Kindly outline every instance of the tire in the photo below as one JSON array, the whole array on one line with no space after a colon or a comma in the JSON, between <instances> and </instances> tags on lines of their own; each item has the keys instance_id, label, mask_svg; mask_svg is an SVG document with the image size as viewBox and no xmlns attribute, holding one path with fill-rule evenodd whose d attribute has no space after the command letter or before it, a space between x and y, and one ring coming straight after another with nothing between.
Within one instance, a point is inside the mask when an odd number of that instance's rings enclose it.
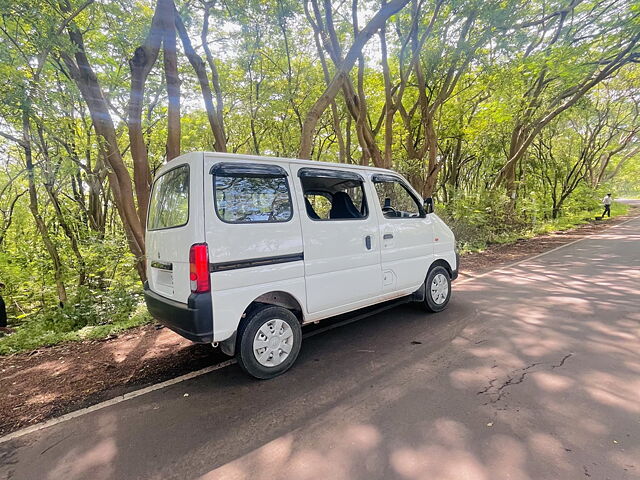
<instances>
[{"instance_id":1,"label":"tire","mask_svg":"<svg viewBox=\"0 0 640 480\"><path fill-rule=\"evenodd\" d=\"M284 308L276 306L267 306L251 313L244 319L238 331L236 351L236 357L239 365L244 372L258 379L268 379L273 378L285 372L293 365L300 351L302 339L302 331L299 321L292 312Z\"/></svg>"},{"instance_id":2,"label":"tire","mask_svg":"<svg viewBox=\"0 0 640 480\"><path fill-rule=\"evenodd\" d=\"M439 312L445 309L451 297L451 280L449 272L443 266L437 266L430 270L425 281L425 299L421 302L423 307L430 312Z\"/></svg>"}]
</instances>

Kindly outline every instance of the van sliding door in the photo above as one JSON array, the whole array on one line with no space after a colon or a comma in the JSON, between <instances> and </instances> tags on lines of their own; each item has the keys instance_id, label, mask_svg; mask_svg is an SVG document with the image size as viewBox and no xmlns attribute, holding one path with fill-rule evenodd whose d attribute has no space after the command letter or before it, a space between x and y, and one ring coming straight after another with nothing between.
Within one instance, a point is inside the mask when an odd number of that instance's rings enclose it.
<instances>
[{"instance_id":1,"label":"van sliding door","mask_svg":"<svg viewBox=\"0 0 640 480\"><path fill-rule=\"evenodd\" d=\"M295 179L303 236L306 293L308 313L315 314L322 312L329 314L340 313L368 303L382 293L380 261L380 243L378 239L378 221L376 215L370 211L371 200L363 176L350 170L312 168L292 166Z\"/></svg>"}]
</instances>

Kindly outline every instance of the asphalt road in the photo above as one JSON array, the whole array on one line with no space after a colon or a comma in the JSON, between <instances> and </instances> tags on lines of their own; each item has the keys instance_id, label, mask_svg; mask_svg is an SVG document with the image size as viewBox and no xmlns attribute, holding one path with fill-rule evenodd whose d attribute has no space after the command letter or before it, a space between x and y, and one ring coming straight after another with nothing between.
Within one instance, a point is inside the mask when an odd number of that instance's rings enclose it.
<instances>
[{"instance_id":1,"label":"asphalt road","mask_svg":"<svg viewBox=\"0 0 640 480\"><path fill-rule=\"evenodd\" d=\"M472 479L640 479L640 218L551 253L455 286L451 304L445 312L429 316L408 305L306 339L296 365L288 374L267 382L250 381L235 365L83 416L0 445L0 478L23 479L247 479Z\"/></svg>"}]
</instances>

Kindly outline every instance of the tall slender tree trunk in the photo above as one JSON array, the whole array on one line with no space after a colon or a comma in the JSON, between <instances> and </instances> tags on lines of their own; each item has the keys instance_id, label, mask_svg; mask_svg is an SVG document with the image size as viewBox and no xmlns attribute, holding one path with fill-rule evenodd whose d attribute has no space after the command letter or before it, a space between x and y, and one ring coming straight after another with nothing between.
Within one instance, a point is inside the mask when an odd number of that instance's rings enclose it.
<instances>
[{"instance_id":1,"label":"tall slender tree trunk","mask_svg":"<svg viewBox=\"0 0 640 480\"><path fill-rule=\"evenodd\" d=\"M225 133L221 110L222 106L222 98L221 94L215 93L219 96L218 103L218 107L214 106L213 97L206 69L205 63L197 53L193 47L183 22L177 10L174 10L175 22L176 28L187 57L196 74L201 91L210 127L214 136L214 150L221 152L226 152L227 150ZM219 85L217 82L217 70L212 83L219 89ZM213 58L210 62L214 67Z\"/></svg>"},{"instance_id":2,"label":"tall slender tree trunk","mask_svg":"<svg viewBox=\"0 0 640 480\"><path fill-rule=\"evenodd\" d=\"M525 126L519 125L513 130L509 148L509 157L498 178L504 185L509 202L507 206L507 213L512 215L515 211L518 191L517 168L519 164L524 157L528 147L542 129L541 125L532 130Z\"/></svg>"},{"instance_id":3,"label":"tall slender tree trunk","mask_svg":"<svg viewBox=\"0 0 640 480\"><path fill-rule=\"evenodd\" d=\"M339 147L339 158L341 163L347 163L347 154L346 147L340 124L340 119L336 101L333 99L330 104L332 113L333 128ZM316 48L321 64L326 85L330 85L331 78L325 57L323 53L319 37L319 34L316 30L314 37Z\"/></svg>"},{"instance_id":4,"label":"tall slender tree trunk","mask_svg":"<svg viewBox=\"0 0 640 480\"><path fill-rule=\"evenodd\" d=\"M22 146L24 150L28 182L29 198L29 208L36 224L36 227L51 258L53 265L53 274L57 289L57 294L60 307L63 307L67 302L67 294L63 278L62 265L57 248L50 236L46 225L40 213L39 209L32 154L29 114L28 107L24 104L22 114L22 121L23 133Z\"/></svg>"},{"instance_id":5,"label":"tall slender tree trunk","mask_svg":"<svg viewBox=\"0 0 640 480\"><path fill-rule=\"evenodd\" d=\"M180 81L178 73L175 17L175 7L172 1L166 12L167 18L163 23L164 30L163 37L163 57L164 69L166 80L168 100L168 130L166 146L167 162L180 155L181 126L180 123Z\"/></svg>"},{"instance_id":6,"label":"tall slender tree trunk","mask_svg":"<svg viewBox=\"0 0 640 480\"><path fill-rule=\"evenodd\" d=\"M131 73L131 81L127 123L129 134L131 156L133 161L134 181L138 206L138 216L142 225L145 225L150 193L151 177L148 158L147 146L145 142L142 127L142 115L144 95L146 80L158 57L164 34L173 23L173 12L174 8L172 0L158 0L149 31L144 43L136 49L133 56L129 61Z\"/></svg>"},{"instance_id":7,"label":"tall slender tree trunk","mask_svg":"<svg viewBox=\"0 0 640 480\"><path fill-rule=\"evenodd\" d=\"M425 144L427 148L427 156L428 160L427 167L427 174L422 191L423 197L428 197L432 196L435 190L439 172L441 171L442 163L438 161L438 141L434 123L434 119L432 114L427 114L425 121Z\"/></svg>"},{"instance_id":8,"label":"tall slender tree trunk","mask_svg":"<svg viewBox=\"0 0 640 480\"><path fill-rule=\"evenodd\" d=\"M393 100L390 70L388 60L386 33L386 26L382 26L379 33L380 40L385 97L384 114L384 155L383 168L392 168L393 164L392 152L393 144L393 124L394 116L396 111ZM384 5L387 0L383 0Z\"/></svg>"},{"instance_id":9,"label":"tall slender tree trunk","mask_svg":"<svg viewBox=\"0 0 640 480\"><path fill-rule=\"evenodd\" d=\"M67 28L70 40L76 49L73 56L63 50L60 54L69 72L70 77L74 80L89 110L95 132L106 159L106 163L111 167L110 183L113 193L113 199L120 214L131 251L136 258L137 268L142 281L146 281L144 250L145 252L144 229L146 209L136 207L132 180L119 148L118 139L113 121L101 87L97 77L86 54L82 33L72 21ZM145 204L148 202L148 183L146 183L146 193L137 192L139 200ZM136 166L134 161L134 172Z\"/></svg>"},{"instance_id":10,"label":"tall slender tree trunk","mask_svg":"<svg viewBox=\"0 0 640 480\"><path fill-rule=\"evenodd\" d=\"M41 124L37 124L38 137L40 141L41 151L46 165L45 170L46 172L44 186L55 212L59 224L70 242L71 248L76 258L78 270L78 285L84 285L86 282L86 266L83 255L80 250L76 235L67 220L64 214L56 191L54 187L55 176L52 172L56 170L51 166L52 162L49 153L49 149L44 137L44 132Z\"/></svg>"},{"instance_id":11,"label":"tall slender tree trunk","mask_svg":"<svg viewBox=\"0 0 640 480\"><path fill-rule=\"evenodd\" d=\"M205 52L206 59L211 71L211 82L215 95L216 101L216 105L215 109L217 118L217 123L219 130L218 134L220 138L217 140L219 149L216 151L227 151L226 142L226 138L224 126L223 109L224 104L218 69L212 53L208 43L208 35L211 3L207 3L206 6L203 27L201 34L202 45Z\"/></svg>"},{"instance_id":12,"label":"tall slender tree trunk","mask_svg":"<svg viewBox=\"0 0 640 480\"><path fill-rule=\"evenodd\" d=\"M317 124L322 114L334 99L361 53L364 46L367 42L381 27L389 17L400 11L410 0L393 0L382 7L355 37L353 44L340 64L337 68L333 78L328 86L309 111L305 120L301 134L301 143L298 158L310 158L314 135Z\"/></svg>"}]
</instances>

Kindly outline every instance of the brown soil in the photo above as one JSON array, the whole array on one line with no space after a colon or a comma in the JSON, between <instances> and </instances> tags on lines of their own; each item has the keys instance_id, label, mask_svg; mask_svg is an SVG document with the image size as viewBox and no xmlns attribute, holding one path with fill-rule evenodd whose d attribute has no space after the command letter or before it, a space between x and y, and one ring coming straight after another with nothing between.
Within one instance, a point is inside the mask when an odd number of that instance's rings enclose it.
<instances>
[{"instance_id":1,"label":"brown soil","mask_svg":"<svg viewBox=\"0 0 640 480\"><path fill-rule=\"evenodd\" d=\"M209 345L193 344L167 329L151 325L133 329L119 336L98 341L74 342L0 358L0 436L21 428L136 389L214 364L227 358ZM634 209L627 215L606 221L591 223L574 229L517 241L513 244L492 246L480 253L465 254L461 263L461 278L467 278L545 251L600 231L638 214L638 209Z\"/></svg>"}]
</instances>

